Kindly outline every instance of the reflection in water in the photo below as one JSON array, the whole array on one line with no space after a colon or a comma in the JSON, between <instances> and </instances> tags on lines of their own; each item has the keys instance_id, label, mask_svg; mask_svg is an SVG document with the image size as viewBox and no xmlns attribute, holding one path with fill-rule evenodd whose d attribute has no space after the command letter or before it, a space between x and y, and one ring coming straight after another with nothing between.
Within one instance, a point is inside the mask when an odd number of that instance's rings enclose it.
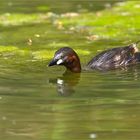
<instances>
[{"instance_id":1,"label":"reflection in water","mask_svg":"<svg viewBox=\"0 0 140 140\"><path fill-rule=\"evenodd\" d=\"M116 71L116 75L121 74L121 78L123 79L130 78L130 76L133 80L138 81L140 76L139 72L140 70L140 66L138 65L133 65L126 67L122 67L121 69L117 70ZM124 72L123 73L123 74L120 73Z\"/></svg>"},{"instance_id":2,"label":"reflection in water","mask_svg":"<svg viewBox=\"0 0 140 140\"><path fill-rule=\"evenodd\" d=\"M72 73L68 71L67 71L60 77L55 78L57 79L49 79L49 83L56 84L57 84L57 91L59 95L64 96L68 96L74 93L75 92L74 88L78 83L80 79L80 73Z\"/></svg>"},{"instance_id":3,"label":"reflection in water","mask_svg":"<svg viewBox=\"0 0 140 140\"><path fill-rule=\"evenodd\" d=\"M99 73L98 77L97 74L97 70L90 70L85 73L85 71L85 69L83 74L86 74L93 75L94 79L93 82L96 81L97 83L100 82L96 79L103 79L101 78L108 80L109 77L110 77L114 78L114 79L118 78L124 80L130 80L130 79L134 81L138 81L139 79L139 71L140 67L139 65L136 65L128 67L123 67L119 69L108 71L98 71ZM80 73L72 73L68 71L67 71L60 77L54 78L50 78L49 81L49 83L56 85L58 94L62 96L69 96L75 92L75 88L78 83L79 83L81 74ZM116 82L115 80L116 86L118 80ZM90 84L92 84L92 81L90 81ZM88 81L86 78L85 81ZM110 75L108 78L108 76L106 75ZM119 88L121 88L120 86ZM94 84L95 86L95 83Z\"/></svg>"}]
</instances>

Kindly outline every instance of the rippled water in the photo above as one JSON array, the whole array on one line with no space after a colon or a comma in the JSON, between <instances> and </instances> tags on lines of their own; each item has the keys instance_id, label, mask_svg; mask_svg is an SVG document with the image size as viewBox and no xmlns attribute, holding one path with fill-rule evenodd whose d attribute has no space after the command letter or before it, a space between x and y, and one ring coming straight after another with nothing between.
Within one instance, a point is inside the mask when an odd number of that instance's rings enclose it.
<instances>
[{"instance_id":1,"label":"rippled water","mask_svg":"<svg viewBox=\"0 0 140 140\"><path fill-rule=\"evenodd\" d=\"M1 73L3 73L0 79L1 84L0 89L1 93L0 108L1 125L0 127L1 139L65 139L90 139L94 138L101 139L111 139L115 137L115 139L137 139L139 136L139 120L140 116L139 107L140 90L139 86L140 78L140 67L133 67L125 71L123 70L118 70L104 73L96 72L83 72L80 74L64 75L60 72L56 75L57 69L52 72L49 70L44 71L40 70L36 70L28 68L27 71L13 69L13 71L7 72L8 68L1 68Z\"/></svg>"},{"instance_id":2,"label":"rippled water","mask_svg":"<svg viewBox=\"0 0 140 140\"><path fill-rule=\"evenodd\" d=\"M87 71L83 70L81 74L73 74L65 73L65 68L61 67L54 67L48 68L47 65L50 60L42 61L36 61L30 57L24 58L17 55L9 58L9 54L5 54L0 57L1 66L0 67L0 139L7 140L42 140L40 139L49 140L86 140L90 139L109 140L138 140L140 136L140 127L139 123L140 119L140 65L106 72L92 71ZM10 27L2 27L1 32L3 38L0 41L0 45L14 45L20 48L25 47L27 45L25 41L28 37L33 36L36 32L42 35L41 39L35 39L33 46L30 51L47 49L52 50L47 46L51 42L67 43L74 46L74 49L84 49L87 51L94 52L86 55L80 55L83 67L86 62L97 52L96 48L91 48L92 44L88 44L80 35L67 35L60 31L56 31L55 27L54 27L48 23L44 24L40 23L32 25L26 25ZM101 50L104 46L101 43ZM8 35L12 33L12 37Z\"/></svg>"}]
</instances>

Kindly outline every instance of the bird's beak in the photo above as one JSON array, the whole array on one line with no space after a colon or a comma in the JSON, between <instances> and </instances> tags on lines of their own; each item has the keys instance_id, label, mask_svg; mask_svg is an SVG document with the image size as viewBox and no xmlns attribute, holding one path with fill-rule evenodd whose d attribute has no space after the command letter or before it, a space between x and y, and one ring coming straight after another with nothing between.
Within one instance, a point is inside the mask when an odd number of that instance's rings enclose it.
<instances>
[{"instance_id":1,"label":"bird's beak","mask_svg":"<svg viewBox=\"0 0 140 140\"><path fill-rule=\"evenodd\" d=\"M59 59L57 60L53 58L53 59L48 65L48 66L61 65L65 62L64 61L63 59Z\"/></svg>"},{"instance_id":2,"label":"bird's beak","mask_svg":"<svg viewBox=\"0 0 140 140\"><path fill-rule=\"evenodd\" d=\"M57 65L57 60L53 59L48 65L48 66L52 66Z\"/></svg>"}]
</instances>

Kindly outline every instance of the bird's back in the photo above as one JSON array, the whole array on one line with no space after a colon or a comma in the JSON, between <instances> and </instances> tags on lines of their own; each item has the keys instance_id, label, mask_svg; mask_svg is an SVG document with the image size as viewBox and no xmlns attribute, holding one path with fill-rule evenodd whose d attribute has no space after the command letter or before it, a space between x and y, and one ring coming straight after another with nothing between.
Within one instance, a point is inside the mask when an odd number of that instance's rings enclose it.
<instances>
[{"instance_id":1,"label":"bird's back","mask_svg":"<svg viewBox=\"0 0 140 140\"><path fill-rule=\"evenodd\" d=\"M134 54L136 53L138 49L134 45L133 43L132 45L123 47L115 48L104 51L93 58L87 65L89 68L94 69L105 70L117 68L122 66L126 66L133 63L136 63L135 56Z\"/></svg>"}]
</instances>

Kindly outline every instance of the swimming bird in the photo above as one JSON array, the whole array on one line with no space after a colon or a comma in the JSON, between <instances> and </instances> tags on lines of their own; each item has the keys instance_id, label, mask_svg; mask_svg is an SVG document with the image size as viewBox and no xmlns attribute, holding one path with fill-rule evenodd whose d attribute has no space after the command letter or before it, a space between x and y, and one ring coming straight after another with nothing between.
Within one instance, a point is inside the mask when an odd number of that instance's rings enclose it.
<instances>
[{"instance_id":1,"label":"swimming bird","mask_svg":"<svg viewBox=\"0 0 140 140\"><path fill-rule=\"evenodd\" d=\"M140 61L140 52L138 52L138 48L136 47L137 45L140 41L136 41L138 42L122 47L114 48L106 50L98 54L89 61L87 65L87 68L101 70L110 70L118 68L123 67L130 65L139 63ZM72 48L68 47L63 47L56 51L52 60L49 64L48 66L61 65L65 66L66 68L72 72L78 73L81 72L81 67L80 60L77 54Z\"/></svg>"}]
</instances>

